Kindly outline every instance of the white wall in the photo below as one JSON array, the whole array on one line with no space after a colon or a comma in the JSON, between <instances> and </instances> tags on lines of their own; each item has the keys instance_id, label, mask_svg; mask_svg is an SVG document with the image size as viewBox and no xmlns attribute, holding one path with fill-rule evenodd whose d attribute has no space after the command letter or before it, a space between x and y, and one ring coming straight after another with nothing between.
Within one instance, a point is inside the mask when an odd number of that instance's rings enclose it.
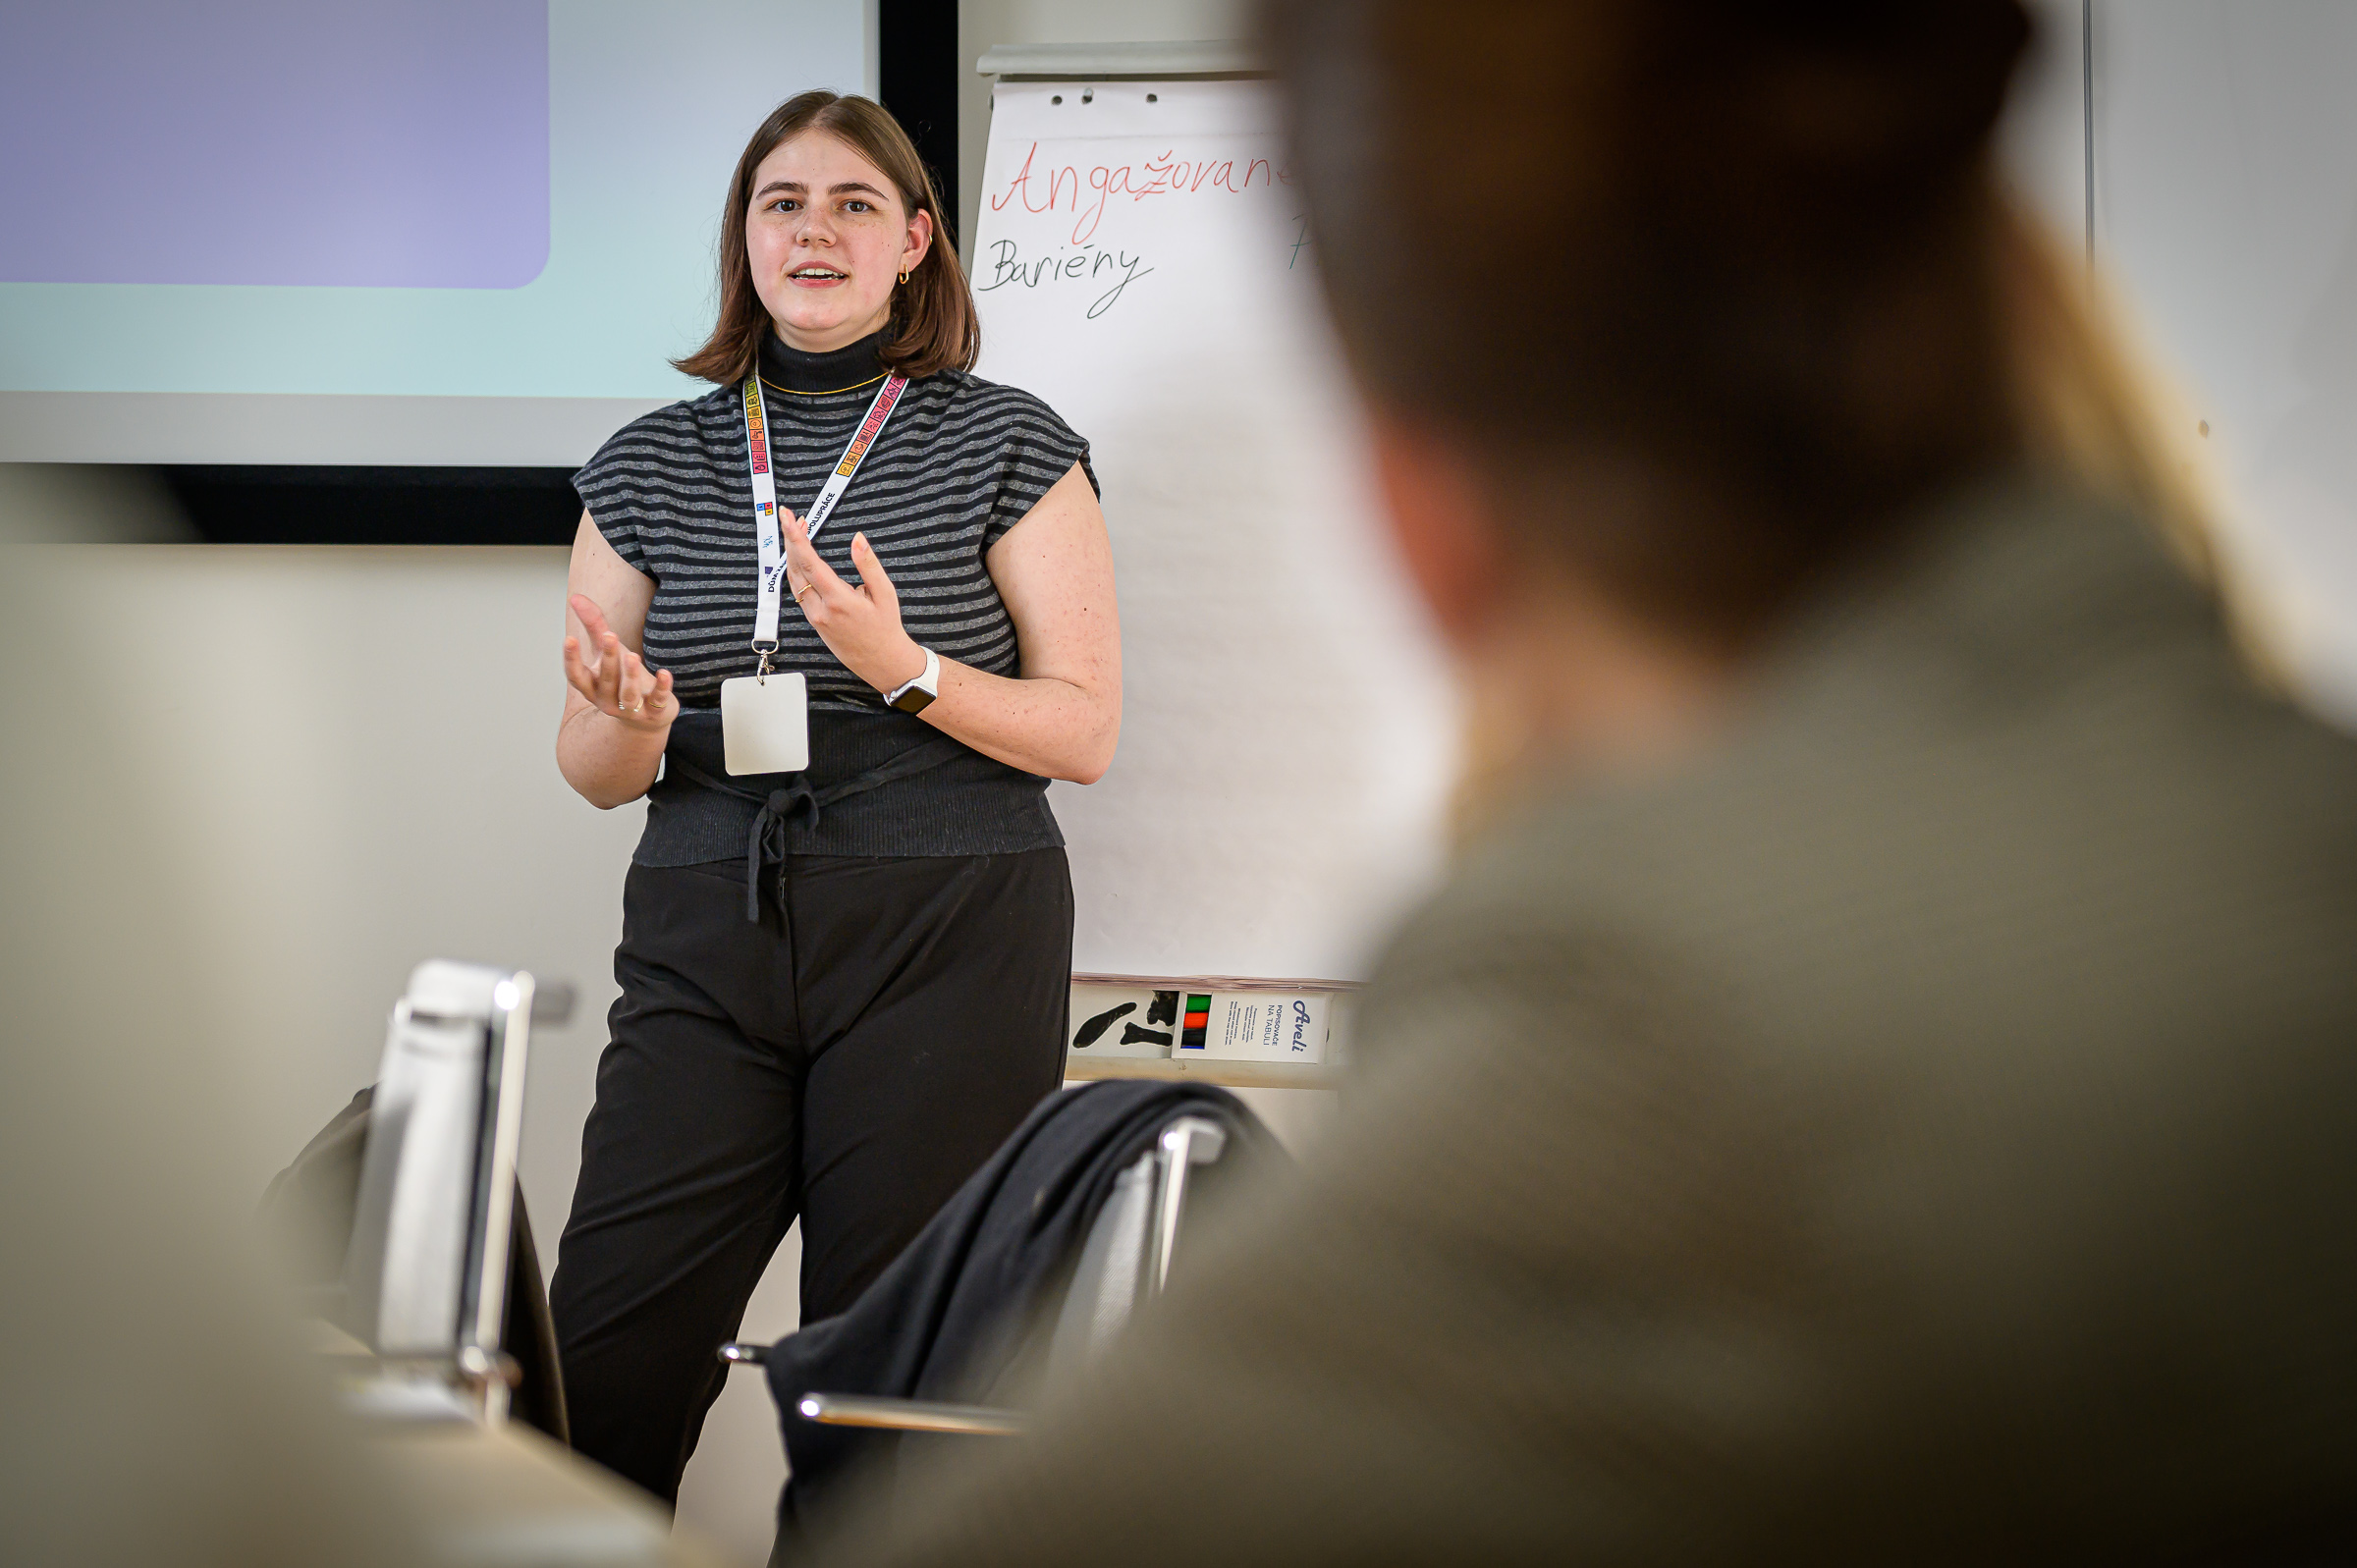
<instances>
[{"instance_id":1,"label":"white wall","mask_svg":"<svg viewBox=\"0 0 2357 1568\"><path fill-rule=\"evenodd\" d=\"M2016 76L2000 137L2002 168L2015 190L2073 247L2086 243L2085 168L2082 8L2079 0L2025 0L2037 30L2031 51Z\"/></svg>"},{"instance_id":2,"label":"white wall","mask_svg":"<svg viewBox=\"0 0 2357 1568\"><path fill-rule=\"evenodd\" d=\"M2235 535L2264 598L2278 611L2294 662L2318 706L2344 721L2357 721L2357 8L2332 0L2096 0L2094 17L2098 259L2123 287L2187 394L2237 514Z\"/></svg>"},{"instance_id":3,"label":"white wall","mask_svg":"<svg viewBox=\"0 0 2357 1568\"><path fill-rule=\"evenodd\" d=\"M2357 725L2357 100L2346 87L2357 67L2357 8L2331 0L2029 0L2047 46L2024 76L2004 139L2008 174L2061 235L2086 245L2182 425L2170 433L2217 488L2223 547L2266 632L2312 709L2341 725ZM2088 133L2093 132L2094 228L2088 235ZM2092 60L2092 112L2084 83Z\"/></svg>"}]
</instances>

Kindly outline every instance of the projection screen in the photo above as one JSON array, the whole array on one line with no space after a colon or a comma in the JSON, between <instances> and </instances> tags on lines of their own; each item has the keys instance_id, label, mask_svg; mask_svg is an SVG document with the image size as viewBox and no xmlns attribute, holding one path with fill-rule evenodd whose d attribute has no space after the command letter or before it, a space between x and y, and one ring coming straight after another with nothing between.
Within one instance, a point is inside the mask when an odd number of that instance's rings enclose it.
<instances>
[{"instance_id":1,"label":"projection screen","mask_svg":"<svg viewBox=\"0 0 2357 1568\"><path fill-rule=\"evenodd\" d=\"M742 142L772 105L809 86L875 92L874 0L82 0L0 9L0 460L229 464L576 465L628 417L704 388L668 367L710 328L718 209Z\"/></svg>"}]
</instances>

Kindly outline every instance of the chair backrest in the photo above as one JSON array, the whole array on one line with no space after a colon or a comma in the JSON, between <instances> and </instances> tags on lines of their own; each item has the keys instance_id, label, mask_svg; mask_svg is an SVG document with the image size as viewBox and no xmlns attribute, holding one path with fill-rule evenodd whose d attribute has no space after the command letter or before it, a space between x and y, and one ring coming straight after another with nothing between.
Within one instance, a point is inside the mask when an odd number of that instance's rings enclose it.
<instances>
[{"instance_id":1,"label":"chair backrest","mask_svg":"<svg viewBox=\"0 0 2357 1568\"><path fill-rule=\"evenodd\" d=\"M391 1019L369 1122L346 1272L351 1322L369 1346L381 1357L448 1360L470 1372L499 1356L518 1144L535 982L529 973L432 959L414 969Z\"/></svg>"},{"instance_id":2,"label":"chair backrest","mask_svg":"<svg viewBox=\"0 0 2357 1568\"><path fill-rule=\"evenodd\" d=\"M1113 1192L1091 1225L1052 1334L1048 1363L1055 1371L1093 1359L1121 1332L1138 1303L1162 1290L1185 1217L1187 1188L1192 1167L1215 1163L1226 1150L1226 1131L1214 1120L1189 1113L1174 1119L1160 1134L1155 1146L1118 1175Z\"/></svg>"}]
</instances>

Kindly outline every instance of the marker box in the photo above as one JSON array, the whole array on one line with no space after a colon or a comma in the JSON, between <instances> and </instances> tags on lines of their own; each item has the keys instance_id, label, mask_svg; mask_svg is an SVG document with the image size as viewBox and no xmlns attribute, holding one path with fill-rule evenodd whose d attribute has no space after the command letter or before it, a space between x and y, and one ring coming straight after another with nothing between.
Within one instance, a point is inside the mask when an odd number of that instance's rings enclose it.
<instances>
[{"instance_id":1,"label":"marker box","mask_svg":"<svg viewBox=\"0 0 2357 1568\"><path fill-rule=\"evenodd\" d=\"M1175 980L1163 985L1076 981L1071 989L1069 1054L1074 1056L1329 1063L1338 992L1334 989L1290 990L1282 982L1241 983L1235 990L1209 979L1193 982Z\"/></svg>"}]
</instances>

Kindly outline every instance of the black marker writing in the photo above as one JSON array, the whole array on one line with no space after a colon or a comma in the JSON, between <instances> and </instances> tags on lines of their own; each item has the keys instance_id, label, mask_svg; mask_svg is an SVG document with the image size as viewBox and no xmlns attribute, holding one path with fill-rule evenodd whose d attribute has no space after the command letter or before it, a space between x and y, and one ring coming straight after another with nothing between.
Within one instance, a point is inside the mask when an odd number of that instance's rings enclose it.
<instances>
[{"instance_id":1,"label":"black marker writing","mask_svg":"<svg viewBox=\"0 0 2357 1568\"><path fill-rule=\"evenodd\" d=\"M1139 268L1142 257L1090 244L1079 246L1067 255L1024 258L1014 241L1004 240L993 243L989 281L978 286L976 292L990 292L1012 284L1033 290L1046 284L1075 281L1112 284L1087 308L1086 319L1096 319L1110 309L1130 284L1154 272L1152 267Z\"/></svg>"},{"instance_id":2,"label":"black marker writing","mask_svg":"<svg viewBox=\"0 0 2357 1568\"><path fill-rule=\"evenodd\" d=\"M1072 1042L1073 1049L1084 1049L1094 1044L1115 1021L1135 1010L1135 1002L1124 1002L1084 1022L1076 1032Z\"/></svg>"}]
</instances>

